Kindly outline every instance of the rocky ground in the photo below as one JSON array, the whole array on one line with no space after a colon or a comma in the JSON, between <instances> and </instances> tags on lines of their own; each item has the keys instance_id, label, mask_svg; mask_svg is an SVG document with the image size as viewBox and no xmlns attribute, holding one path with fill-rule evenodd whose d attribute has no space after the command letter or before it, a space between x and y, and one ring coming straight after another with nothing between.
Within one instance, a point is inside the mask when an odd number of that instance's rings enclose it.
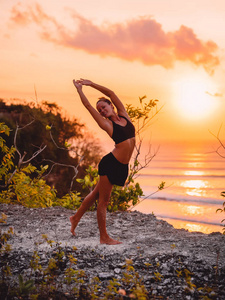
<instances>
[{"instance_id":1,"label":"rocky ground","mask_svg":"<svg viewBox=\"0 0 225 300\"><path fill-rule=\"evenodd\" d=\"M119 239L123 244L110 246L99 244L99 235L96 218L96 212L89 212L85 214L77 228L75 238L70 233L70 227L69 216L74 213L69 210L59 207L33 209L10 205L0 204L0 211L7 215L7 220L5 224L0 224L1 233L6 232L9 227L13 227L14 233L8 241L13 250L7 255L2 255L1 267L8 262L11 268L15 279L21 273L24 277L27 272L31 272L30 261L34 252L37 251L42 265L47 265L50 258L57 254L59 248L63 253L60 268L57 272L57 278L65 276L65 269L70 266L69 253L77 258L76 269L85 271L85 287L92 278L97 277L103 290L113 277L121 283L120 290L121 295L119 299L129 299L132 295L131 290L138 272L140 280L147 290L146 295L150 299L225 299L225 235L214 233L208 235L198 232L189 232L183 229L175 229L165 221L159 220L153 215L148 215L137 212L119 212L107 215L107 226L109 234L115 239ZM124 282L125 267L129 262L134 268L131 282ZM64 285L60 298L69 299L70 295ZM80 299L88 299L88 293L84 297L80 291ZM0 299L9 299L6 294ZM99 290L99 300L102 294ZM44 233L47 237L43 238ZM49 240L53 240L52 244Z\"/></svg>"}]
</instances>

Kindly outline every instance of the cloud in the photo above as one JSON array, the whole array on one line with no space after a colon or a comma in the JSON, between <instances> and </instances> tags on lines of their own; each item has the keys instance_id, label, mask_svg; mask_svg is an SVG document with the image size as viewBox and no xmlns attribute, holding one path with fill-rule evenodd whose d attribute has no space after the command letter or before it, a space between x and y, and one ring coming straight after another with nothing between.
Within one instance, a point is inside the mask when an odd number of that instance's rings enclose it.
<instances>
[{"instance_id":1,"label":"cloud","mask_svg":"<svg viewBox=\"0 0 225 300\"><path fill-rule=\"evenodd\" d=\"M20 25L28 25L31 21L30 15L28 11L21 11L21 5L22 4L18 3L13 7L12 6L11 15L11 23L14 23Z\"/></svg>"},{"instance_id":2,"label":"cloud","mask_svg":"<svg viewBox=\"0 0 225 300\"><path fill-rule=\"evenodd\" d=\"M46 14L37 3L34 7L27 7L22 11L21 6L13 6L11 20L18 25L27 25L28 23L35 22L41 30L40 34L42 38L57 44L75 49L79 49L95 55L116 57L128 61L139 61L148 66L159 65L165 68L172 68L176 61L190 62L197 66L203 66L208 73L212 73L217 65L219 65L219 59L216 53L218 46L212 41L203 41L199 39L192 29L182 25L178 30L170 32L164 31L161 24L149 17L141 17L122 23L111 24L109 23L98 26L91 21L74 12L70 15L76 25L74 30L67 28L54 18Z\"/></svg>"},{"instance_id":3,"label":"cloud","mask_svg":"<svg viewBox=\"0 0 225 300\"><path fill-rule=\"evenodd\" d=\"M221 93L211 93L207 91L206 90L206 94L210 95L208 96L217 97L223 97L223 94Z\"/></svg>"}]
</instances>

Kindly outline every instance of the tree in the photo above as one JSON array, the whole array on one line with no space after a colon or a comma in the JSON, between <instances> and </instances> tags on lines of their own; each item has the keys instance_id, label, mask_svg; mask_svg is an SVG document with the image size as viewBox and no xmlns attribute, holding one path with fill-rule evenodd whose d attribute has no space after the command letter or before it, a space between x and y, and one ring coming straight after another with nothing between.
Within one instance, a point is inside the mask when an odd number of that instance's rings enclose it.
<instances>
[{"instance_id":1,"label":"tree","mask_svg":"<svg viewBox=\"0 0 225 300\"><path fill-rule=\"evenodd\" d=\"M42 175L47 175L45 178L47 183L56 188L58 197L62 197L72 188L80 189L74 178L73 168L79 164L78 176L83 177L85 170L89 165L96 166L100 158L101 150L98 141L94 140L90 133L88 133L84 124L79 123L76 118L70 119L62 114L61 109L54 103L49 103L45 101L38 105L34 103L26 104L16 104L7 105L2 99L0 102L0 121L5 123L13 130L13 134L6 138L6 144L9 146L14 145L16 149L15 164L19 166L23 157L23 162L29 162L32 157L32 164L37 168L44 164L48 164L51 171ZM38 154L34 158L34 153Z\"/></svg>"}]
</instances>

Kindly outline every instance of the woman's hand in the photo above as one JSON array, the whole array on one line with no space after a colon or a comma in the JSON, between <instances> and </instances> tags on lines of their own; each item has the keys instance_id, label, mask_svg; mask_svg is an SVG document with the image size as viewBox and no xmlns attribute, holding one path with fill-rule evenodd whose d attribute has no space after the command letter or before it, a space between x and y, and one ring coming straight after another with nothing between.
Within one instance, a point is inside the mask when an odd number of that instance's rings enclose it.
<instances>
[{"instance_id":1,"label":"woman's hand","mask_svg":"<svg viewBox=\"0 0 225 300\"><path fill-rule=\"evenodd\" d=\"M78 89L76 90L82 90L82 82L81 84L80 80L75 80L74 78L73 82L74 86Z\"/></svg>"},{"instance_id":2,"label":"woman's hand","mask_svg":"<svg viewBox=\"0 0 225 300\"><path fill-rule=\"evenodd\" d=\"M85 79L82 79L82 78L78 81L83 85L90 86L93 82L89 80Z\"/></svg>"}]
</instances>

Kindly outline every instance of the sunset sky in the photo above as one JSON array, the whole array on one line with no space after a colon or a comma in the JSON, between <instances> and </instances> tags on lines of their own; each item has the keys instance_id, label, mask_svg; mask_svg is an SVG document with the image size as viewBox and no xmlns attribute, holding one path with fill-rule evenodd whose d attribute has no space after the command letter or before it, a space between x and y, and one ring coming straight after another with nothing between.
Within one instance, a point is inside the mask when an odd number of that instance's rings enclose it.
<instances>
[{"instance_id":1,"label":"sunset sky","mask_svg":"<svg viewBox=\"0 0 225 300\"><path fill-rule=\"evenodd\" d=\"M79 1L73 0L42 0L32 1L0 0L0 97L4 99L19 98L34 101L36 88L38 100L47 100L53 102L64 108L69 115L77 117L83 122L101 139L105 138L80 102L72 83L72 79L86 78L110 88L115 91L124 103L138 105L138 98L146 94L148 99L159 99L159 106L164 106L146 135L146 139L151 136L152 141L162 143L168 140L195 141L208 140L215 141L209 131L216 134L224 120L225 110L225 17L225 0L191 0L187 1L169 0L98 0L94 1L88 0ZM84 91L94 105L100 94L85 86Z\"/></svg>"}]
</instances>

